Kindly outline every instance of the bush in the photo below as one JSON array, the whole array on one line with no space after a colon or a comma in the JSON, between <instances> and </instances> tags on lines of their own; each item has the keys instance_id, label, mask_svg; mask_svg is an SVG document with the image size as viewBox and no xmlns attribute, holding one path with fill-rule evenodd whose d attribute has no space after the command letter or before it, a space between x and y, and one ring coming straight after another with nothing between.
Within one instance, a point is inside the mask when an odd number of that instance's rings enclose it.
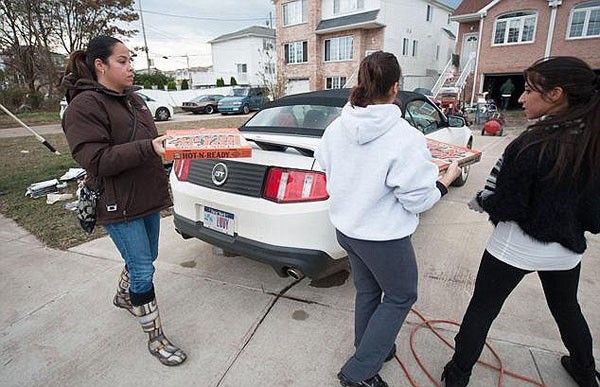
<instances>
[{"instance_id":1,"label":"bush","mask_svg":"<svg viewBox=\"0 0 600 387\"><path fill-rule=\"evenodd\" d=\"M167 86L168 90L175 90L177 89L176 84L176 82L174 81L169 81Z\"/></svg>"},{"instance_id":2,"label":"bush","mask_svg":"<svg viewBox=\"0 0 600 387\"><path fill-rule=\"evenodd\" d=\"M26 102L26 98L27 92L17 87L10 87L0 91L0 102L8 109L14 112L18 108Z\"/></svg>"},{"instance_id":3,"label":"bush","mask_svg":"<svg viewBox=\"0 0 600 387\"><path fill-rule=\"evenodd\" d=\"M151 83L149 79L146 79L143 84L144 89L151 89L152 87Z\"/></svg>"},{"instance_id":4,"label":"bush","mask_svg":"<svg viewBox=\"0 0 600 387\"><path fill-rule=\"evenodd\" d=\"M186 79L185 78L182 82L181 86L181 90L187 90L189 89L188 80Z\"/></svg>"},{"instance_id":5,"label":"bush","mask_svg":"<svg viewBox=\"0 0 600 387\"><path fill-rule=\"evenodd\" d=\"M237 85L237 81L236 81L235 77L232 76L230 79L230 84L231 86L235 86Z\"/></svg>"},{"instance_id":6,"label":"bush","mask_svg":"<svg viewBox=\"0 0 600 387\"><path fill-rule=\"evenodd\" d=\"M225 86L225 84L223 78L221 77L216 80L216 85L217 87L221 87Z\"/></svg>"}]
</instances>

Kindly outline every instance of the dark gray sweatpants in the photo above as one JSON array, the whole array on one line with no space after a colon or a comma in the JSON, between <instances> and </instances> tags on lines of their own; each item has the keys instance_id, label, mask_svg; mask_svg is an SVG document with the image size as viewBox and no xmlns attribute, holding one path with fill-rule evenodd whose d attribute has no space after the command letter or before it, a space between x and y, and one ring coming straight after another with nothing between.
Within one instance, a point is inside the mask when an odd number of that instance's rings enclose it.
<instances>
[{"instance_id":1,"label":"dark gray sweatpants","mask_svg":"<svg viewBox=\"0 0 600 387\"><path fill-rule=\"evenodd\" d=\"M355 352L340 370L350 381L359 382L370 378L378 373L394 344L399 331L411 307L417 301L417 286L418 276L415 256L410 237L387 241L372 241L353 239L337 231L338 242L348 253L356 290L355 311Z\"/></svg>"}]
</instances>

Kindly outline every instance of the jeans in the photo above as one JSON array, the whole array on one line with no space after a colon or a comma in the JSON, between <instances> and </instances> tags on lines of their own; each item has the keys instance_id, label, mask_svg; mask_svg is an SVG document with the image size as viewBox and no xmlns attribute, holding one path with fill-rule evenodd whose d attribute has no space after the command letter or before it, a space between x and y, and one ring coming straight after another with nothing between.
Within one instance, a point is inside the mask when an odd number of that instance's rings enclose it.
<instances>
[{"instance_id":1,"label":"jeans","mask_svg":"<svg viewBox=\"0 0 600 387\"><path fill-rule=\"evenodd\" d=\"M399 331L412 305L416 302L418 274L414 251L409 237L387 241L368 241L349 238L337 230L337 238L341 246L347 251L351 266L356 291L355 308L355 353L342 367L341 372L352 381L359 382L370 378L378 373L393 346Z\"/></svg>"},{"instance_id":2,"label":"jeans","mask_svg":"<svg viewBox=\"0 0 600 387\"><path fill-rule=\"evenodd\" d=\"M130 275L130 291L133 293L145 293L153 290L153 275L155 270L153 263L158 255L158 245L160 226L160 215L158 212L148 216L130 221L112 224L106 224L104 227L115 244L124 260Z\"/></svg>"},{"instance_id":3,"label":"jeans","mask_svg":"<svg viewBox=\"0 0 600 387\"><path fill-rule=\"evenodd\" d=\"M455 352L453 359L460 368L465 371L472 370L482 351L491 325L499 313L503 304L512 291L529 271L518 269L495 258L486 250L483 255L477 276L473 295L464 317L459 331L455 338ZM546 300L552 315L558 326L562 341L569 352L573 361L584 367L594 364L591 334L587 323L581 311L577 298L577 293L581 264L572 269L563 271L541 271L537 272L542 284Z\"/></svg>"},{"instance_id":4,"label":"jeans","mask_svg":"<svg viewBox=\"0 0 600 387\"><path fill-rule=\"evenodd\" d=\"M508 108L511 97L503 97L505 96L501 97L501 110L506 111Z\"/></svg>"}]
</instances>

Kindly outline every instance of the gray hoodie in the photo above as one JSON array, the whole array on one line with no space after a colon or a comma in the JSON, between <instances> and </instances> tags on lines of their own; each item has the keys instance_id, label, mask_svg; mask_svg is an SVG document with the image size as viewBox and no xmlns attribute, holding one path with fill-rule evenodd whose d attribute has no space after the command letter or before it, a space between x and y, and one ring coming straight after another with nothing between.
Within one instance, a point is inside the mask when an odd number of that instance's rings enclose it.
<instances>
[{"instance_id":1,"label":"gray hoodie","mask_svg":"<svg viewBox=\"0 0 600 387\"><path fill-rule=\"evenodd\" d=\"M316 152L317 161L327 174L327 190L330 196L329 203L330 218L335 228L349 237L366 240L390 240L402 238L412 234L418 225L418 214L431 208L442 196L436 185L439 169L432 161L424 135L403 119L399 108L392 104L369 105L365 108L346 104L340 117L327 128Z\"/></svg>"}]
</instances>

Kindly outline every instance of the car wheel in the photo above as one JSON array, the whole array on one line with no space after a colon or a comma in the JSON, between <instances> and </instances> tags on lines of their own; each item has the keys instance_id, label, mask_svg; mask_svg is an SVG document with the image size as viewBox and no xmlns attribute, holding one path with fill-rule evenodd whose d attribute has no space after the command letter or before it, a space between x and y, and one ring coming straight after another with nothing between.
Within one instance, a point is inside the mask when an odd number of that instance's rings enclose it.
<instances>
[{"instance_id":1,"label":"car wheel","mask_svg":"<svg viewBox=\"0 0 600 387\"><path fill-rule=\"evenodd\" d=\"M248 114L250 111L250 109L248 105L244 105L242 111L243 109L243 114Z\"/></svg>"},{"instance_id":2,"label":"car wheel","mask_svg":"<svg viewBox=\"0 0 600 387\"><path fill-rule=\"evenodd\" d=\"M205 108L205 113L208 114L213 114L214 112L214 107L211 105L207 105Z\"/></svg>"},{"instance_id":3,"label":"car wheel","mask_svg":"<svg viewBox=\"0 0 600 387\"><path fill-rule=\"evenodd\" d=\"M457 179L452 183L452 186L454 186L458 187L463 186L466 182L468 178L470 171L470 165L468 165L461 168L461 173ZM472 139L467 143L467 148L471 149L472 147Z\"/></svg>"},{"instance_id":4,"label":"car wheel","mask_svg":"<svg viewBox=\"0 0 600 387\"><path fill-rule=\"evenodd\" d=\"M170 118L170 114L168 109L164 107L161 107L157 109L155 115L156 120L161 121L165 121L169 119Z\"/></svg>"}]
</instances>

